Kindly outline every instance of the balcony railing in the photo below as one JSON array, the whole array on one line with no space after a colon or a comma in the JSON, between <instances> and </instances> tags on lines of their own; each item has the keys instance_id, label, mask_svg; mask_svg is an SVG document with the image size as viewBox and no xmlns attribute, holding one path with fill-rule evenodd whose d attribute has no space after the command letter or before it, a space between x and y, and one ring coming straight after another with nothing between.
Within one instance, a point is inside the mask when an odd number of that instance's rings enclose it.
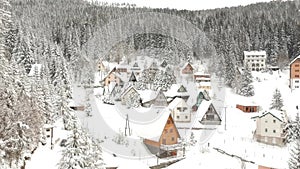
<instances>
[{"instance_id":1,"label":"balcony railing","mask_svg":"<svg viewBox=\"0 0 300 169\"><path fill-rule=\"evenodd\" d=\"M183 148L183 144L181 143L176 143L178 144L166 145L162 144L160 147L161 150L169 151L174 150L182 149Z\"/></svg>"}]
</instances>

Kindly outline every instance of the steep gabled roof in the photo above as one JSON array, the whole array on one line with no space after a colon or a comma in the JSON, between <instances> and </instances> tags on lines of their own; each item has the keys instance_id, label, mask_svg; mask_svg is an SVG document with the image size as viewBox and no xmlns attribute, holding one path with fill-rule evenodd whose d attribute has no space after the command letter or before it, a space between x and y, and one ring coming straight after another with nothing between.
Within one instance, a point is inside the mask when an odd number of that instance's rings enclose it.
<instances>
[{"instance_id":1,"label":"steep gabled roof","mask_svg":"<svg viewBox=\"0 0 300 169\"><path fill-rule=\"evenodd\" d=\"M150 101L156 98L157 94L158 93L152 90L138 90L139 93L143 103Z\"/></svg>"},{"instance_id":2,"label":"steep gabled roof","mask_svg":"<svg viewBox=\"0 0 300 169\"><path fill-rule=\"evenodd\" d=\"M132 86L129 86L121 95L120 97L122 97L126 94L132 89L133 90L140 95L136 89Z\"/></svg>"},{"instance_id":3,"label":"steep gabled roof","mask_svg":"<svg viewBox=\"0 0 300 169\"><path fill-rule=\"evenodd\" d=\"M207 111L209 107L212 103L212 101L209 101L203 100L199 106L197 110L197 118L198 118L202 119L205 114Z\"/></svg>"},{"instance_id":4,"label":"steep gabled roof","mask_svg":"<svg viewBox=\"0 0 300 169\"><path fill-rule=\"evenodd\" d=\"M130 78L129 77L129 82L137 82L136 76L135 76L134 72L132 72Z\"/></svg>"},{"instance_id":5,"label":"steep gabled roof","mask_svg":"<svg viewBox=\"0 0 300 169\"><path fill-rule=\"evenodd\" d=\"M139 68L139 66L137 62L136 61L133 65L133 67L138 68Z\"/></svg>"},{"instance_id":6,"label":"steep gabled roof","mask_svg":"<svg viewBox=\"0 0 300 169\"><path fill-rule=\"evenodd\" d=\"M169 109L165 109L161 112L159 113L163 114L157 120L152 123L148 125L144 125L144 127L139 128L136 132L138 136L143 138L158 142L159 141L161 136L163 133L165 127L167 123L167 121L170 117L173 121L171 122L174 124L178 134L179 136L179 133L174 122L174 121L171 116L171 111L167 110Z\"/></svg>"},{"instance_id":7,"label":"steep gabled roof","mask_svg":"<svg viewBox=\"0 0 300 169\"><path fill-rule=\"evenodd\" d=\"M173 109L180 104L180 106L184 107L188 107L185 101L183 100L185 99L180 98L176 98L170 103L169 103L168 107L169 109Z\"/></svg>"},{"instance_id":8,"label":"steep gabled roof","mask_svg":"<svg viewBox=\"0 0 300 169\"><path fill-rule=\"evenodd\" d=\"M296 61L298 59L300 59L300 55L296 57L290 62L289 66L290 65Z\"/></svg>"},{"instance_id":9,"label":"steep gabled roof","mask_svg":"<svg viewBox=\"0 0 300 169\"><path fill-rule=\"evenodd\" d=\"M262 118L269 114L275 118L282 122L286 122L287 121L287 117L285 112L276 110L269 110L271 111L266 111L261 113L260 115L253 117L251 118Z\"/></svg>"},{"instance_id":10,"label":"steep gabled roof","mask_svg":"<svg viewBox=\"0 0 300 169\"><path fill-rule=\"evenodd\" d=\"M213 105L211 100L209 101L203 100L205 101L202 101L196 113L196 120L194 122L193 127L199 128L199 126L200 128L202 124L200 123L202 120L204 116L208 111L209 107L211 107L215 113L219 118L221 121L221 117L220 116Z\"/></svg>"},{"instance_id":11,"label":"steep gabled roof","mask_svg":"<svg viewBox=\"0 0 300 169\"><path fill-rule=\"evenodd\" d=\"M165 92L165 96L169 97L182 96L187 96L189 95L186 88L181 84L172 84L169 90Z\"/></svg>"},{"instance_id":12,"label":"steep gabled roof","mask_svg":"<svg viewBox=\"0 0 300 169\"><path fill-rule=\"evenodd\" d=\"M193 69L191 70L195 70L195 69L192 65L192 63L191 65L188 61L187 63L185 63L183 67L180 69L182 70L186 68L188 66L189 66Z\"/></svg>"},{"instance_id":13,"label":"steep gabled roof","mask_svg":"<svg viewBox=\"0 0 300 169\"><path fill-rule=\"evenodd\" d=\"M31 68L29 74L28 72L28 76L41 76L42 64L35 64L31 65Z\"/></svg>"},{"instance_id":14,"label":"steep gabled roof","mask_svg":"<svg viewBox=\"0 0 300 169\"><path fill-rule=\"evenodd\" d=\"M169 64L165 61L167 60L163 60L161 64L160 65L161 67L165 67Z\"/></svg>"},{"instance_id":15,"label":"steep gabled roof","mask_svg":"<svg viewBox=\"0 0 300 169\"><path fill-rule=\"evenodd\" d=\"M181 92L187 92L187 89L182 85L178 88L177 92L183 93Z\"/></svg>"}]
</instances>

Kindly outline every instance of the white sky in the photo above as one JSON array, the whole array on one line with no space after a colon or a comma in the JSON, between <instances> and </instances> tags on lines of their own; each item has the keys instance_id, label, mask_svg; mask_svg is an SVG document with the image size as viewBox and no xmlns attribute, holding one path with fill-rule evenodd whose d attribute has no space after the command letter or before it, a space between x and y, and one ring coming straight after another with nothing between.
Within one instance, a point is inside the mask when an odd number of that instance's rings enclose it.
<instances>
[{"instance_id":1,"label":"white sky","mask_svg":"<svg viewBox=\"0 0 300 169\"><path fill-rule=\"evenodd\" d=\"M119 3L126 3L135 4L139 7L144 7L160 8L164 8L168 7L169 8L184 9L193 10L210 9L227 7L252 4L259 2L268 2L272 0L99 0L97 1L105 2L114 3L112 2Z\"/></svg>"}]
</instances>

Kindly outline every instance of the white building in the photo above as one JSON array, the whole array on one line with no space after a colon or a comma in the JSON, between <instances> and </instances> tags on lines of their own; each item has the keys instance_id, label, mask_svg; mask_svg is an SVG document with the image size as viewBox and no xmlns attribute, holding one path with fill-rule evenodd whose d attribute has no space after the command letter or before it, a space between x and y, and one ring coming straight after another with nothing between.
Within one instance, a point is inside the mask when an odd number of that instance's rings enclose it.
<instances>
[{"instance_id":1,"label":"white building","mask_svg":"<svg viewBox=\"0 0 300 169\"><path fill-rule=\"evenodd\" d=\"M248 68L252 71L260 71L266 69L266 57L267 59L266 52L264 51L244 51L244 67L248 66Z\"/></svg>"},{"instance_id":2,"label":"white building","mask_svg":"<svg viewBox=\"0 0 300 169\"><path fill-rule=\"evenodd\" d=\"M180 98L175 98L168 106L168 108L171 112L171 114L175 122L190 122L191 120L191 113L189 109L188 110L188 105L186 103L184 99Z\"/></svg>"},{"instance_id":3,"label":"white building","mask_svg":"<svg viewBox=\"0 0 300 169\"><path fill-rule=\"evenodd\" d=\"M287 119L285 112L274 110L268 112L264 112L260 115L254 118L256 121L256 129L254 133L254 137L257 141L262 142L268 144L282 146L285 144L286 135L287 133L286 129Z\"/></svg>"}]
</instances>

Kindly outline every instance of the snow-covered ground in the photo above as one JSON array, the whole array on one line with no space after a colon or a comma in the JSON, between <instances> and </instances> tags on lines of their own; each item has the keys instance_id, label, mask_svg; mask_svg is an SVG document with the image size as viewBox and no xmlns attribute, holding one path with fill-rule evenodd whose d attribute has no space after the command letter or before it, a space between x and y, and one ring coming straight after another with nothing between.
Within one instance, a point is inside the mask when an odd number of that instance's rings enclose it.
<instances>
[{"instance_id":1,"label":"snow-covered ground","mask_svg":"<svg viewBox=\"0 0 300 169\"><path fill-rule=\"evenodd\" d=\"M184 159L166 168L225 168L240 168L244 165L248 168L257 168L257 165L262 165L280 168L288 168L287 163L289 156L289 151L287 147L280 147L272 146L256 142L253 138L253 132L257 124L250 118L258 114L256 113L244 113L235 107L237 103L253 101L261 107L261 111L266 110L270 107L271 99L276 88L280 89L284 103L284 108L291 118L296 114L296 105L300 105L299 92L295 90L291 91L288 87L288 81L289 71L267 73L253 72L254 80L255 96L248 98L242 97L235 94L229 88L223 88L218 79L212 78L212 82L214 105L222 118L222 124L215 130L194 130L192 131L197 141L195 145L187 145ZM104 104L99 96L94 96L100 93L97 89L87 89L95 92L89 96L92 108L92 116L88 117L85 112L79 111L75 113L81 120L83 127L87 129L91 135L102 140L103 155L104 161L108 166L114 166L122 168L146 168L172 159L157 159L155 155L151 154L143 143L141 138L137 134L140 129L155 122L163 116L159 112L163 109L145 108L128 108L119 104L113 105ZM30 169L45 167L51 169L57 168L57 164L61 157L61 150L64 148L59 146L60 140L67 137L67 133L60 129L59 123L54 130L54 148L51 150L48 143L45 147L40 145L27 163L26 167ZM85 88L74 85L73 91L75 103L84 105L86 94ZM193 83L182 81L187 87L192 99L196 99L198 92L193 92L194 88ZM123 136L125 132L126 118L127 113L129 116L129 122L132 135L127 137ZM229 154L237 156L253 163L245 162L243 164L239 158L233 157L220 153L215 149L219 149ZM114 141L119 136L124 139L121 143ZM187 141L191 132L185 131ZM226 131L225 128L225 120L226 122Z\"/></svg>"}]
</instances>

